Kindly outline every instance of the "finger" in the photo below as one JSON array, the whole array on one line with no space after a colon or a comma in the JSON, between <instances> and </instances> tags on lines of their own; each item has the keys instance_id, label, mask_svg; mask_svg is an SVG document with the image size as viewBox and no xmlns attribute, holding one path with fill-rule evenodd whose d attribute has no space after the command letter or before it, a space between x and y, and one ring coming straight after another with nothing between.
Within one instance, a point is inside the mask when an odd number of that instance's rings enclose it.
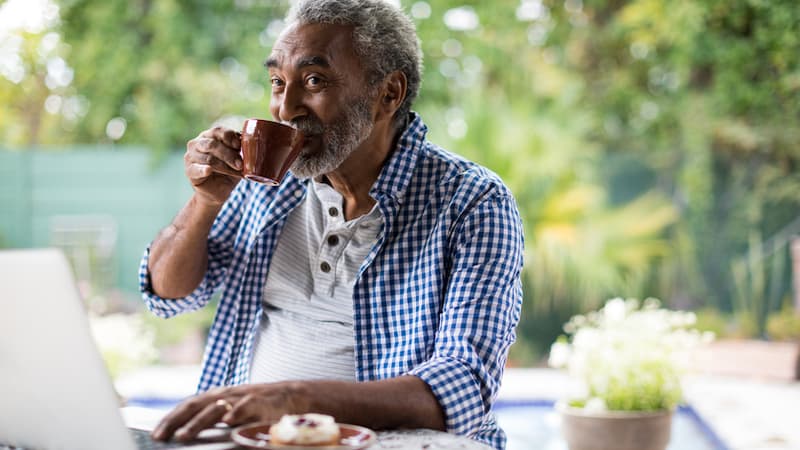
<instances>
[{"instance_id":1,"label":"finger","mask_svg":"<svg viewBox=\"0 0 800 450\"><path fill-rule=\"evenodd\" d=\"M166 440L173 436L174 432L179 428L185 424L200 411L221 398L229 397L232 398L231 402L236 402L241 397L238 395L231 396L229 392L230 388L224 386L210 389L206 392L186 399L171 411L161 420L152 433L153 438L160 440Z\"/></svg>"},{"instance_id":2,"label":"finger","mask_svg":"<svg viewBox=\"0 0 800 450\"><path fill-rule=\"evenodd\" d=\"M207 405L208 400L203 397L194 397L181 403L163 418L152 432L152 437L157 440L167 440L172 437L177 429L185 425L194 415Z\"/></svg>"},{"instance_id":3,"label":"finger","mask_svg":"<svg viewBox=\"0 0 800 450\"><path fill-rule=\"evenodd\" d=\"M213 427L216 423L220 422L222 417L231 410L231 403L227 401L217 402L216 401L208 404L199 412L192 417L187 423L175 431L175 439L179 441L187 441L196 437L202 430Z\"/></svg>"},{"instance_id":4,"label":"finger","mask_svg":"<svg viewBox=\"0 0 800 450\"><path fill-rule=\"evenodd\" d=\"M208 179L213 173L212 167L206 164L199 164L195 163L186 168L186 174L190 181L193 185L197 185L202 183Z\"/></svg>"},{"instance_id":5,"label":"finger","mask_svg":"<svg viewBox=\"0 0 800 450\"><path fill-rule=\"evenodd\" d=\"M270 401L268 397L263 397L256 395L248 394L236 403L231 411L227 412L222 418L222 422L232 426L236 426L246 423L264 421L274 421L284 414L288 412L279 406Z\"/></svg>"},{"instance_id":6,"label":"finger","mask_svg":"<svg viewBox=\"0 0 800 450\"><path fill-rule=\"evenodd\" d=\"M187 177L196 185L204 181L214 173L218 173L238 178L242 178L243 176L242 172L231 168L226 164L213 158L205 160L202 158L198 158L201 162L194 162L190 163L186 170Z\"/></svg>"},{"instance_id":7,"label":"finger","mask_svg":"<svg viewBox=\"0 0 800 450\"><path fill-rule=\"evenodd\" d=\"M232 129L226 127L216 126L201 133L200 136L203 137L212 138L220 141L229 147L236 149L241 148L241 133Z\"/></svg>"},{"instance_id":8,"label":"finger","mask_svg":"<svg viewBox=\"0 0 800 450\"><path fill-rule=\"evenodd\" d=\"M241 170L233 169L228 165L217 160L210 163L211 170L214 172L219 173L238 178L242 178L243 174Z\"/></svg>"},{"instance_id":9,"label":"finger","mask_svg":"<svg viewBox=\"0 0 800 450\"><path fill-rule=\"evenodd\" d=\"M195 162L202 162L207 163L211 162L215 159L222 161L230 167L237 170L242 169L242 161L238 147L234 148L215 138L207 137L199 137L190 141L187 145L187 151L185 159Z\"/></svg>"}]
</instances>

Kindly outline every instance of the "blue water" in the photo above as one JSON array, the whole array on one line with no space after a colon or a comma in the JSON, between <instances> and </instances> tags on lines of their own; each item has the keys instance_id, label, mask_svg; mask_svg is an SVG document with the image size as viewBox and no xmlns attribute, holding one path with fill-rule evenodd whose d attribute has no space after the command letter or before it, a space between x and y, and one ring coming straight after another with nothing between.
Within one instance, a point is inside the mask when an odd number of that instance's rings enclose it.
<instances>
[{"instance_id":1,"label":"blue water","mask_svg":"<svg viewBox=\"0 0 800 450\"><path fill-rule=\"evenodd\" d=\"M560 418L553 408L553 401L500 401L496 403L494 410L500 425L505 431L508 437L507 450L567 450L567 446L560 433ZM681 406L673 418L671 439L667 450L729 450L713 431L690 406Z\"/></svg>"}]
</instances>

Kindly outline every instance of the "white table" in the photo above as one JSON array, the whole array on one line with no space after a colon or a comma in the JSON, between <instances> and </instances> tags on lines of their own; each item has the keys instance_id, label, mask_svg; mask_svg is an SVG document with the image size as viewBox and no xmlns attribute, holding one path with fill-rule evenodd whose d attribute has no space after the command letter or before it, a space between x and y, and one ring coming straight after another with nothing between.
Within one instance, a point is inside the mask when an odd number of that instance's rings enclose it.
<instances>
[{"instance_id":1,"label":"white table","mask_svg":"<svg viewBox=\"0 0 800 450\"><path fill-rule=\"evenodd\" d=\"M447 433L425 429L418 429L416 430L388 431L378 432L378 443L370 447L369 450L493 450L488 446L463 436L459 436Z\"/></svg>"}]
</instances>

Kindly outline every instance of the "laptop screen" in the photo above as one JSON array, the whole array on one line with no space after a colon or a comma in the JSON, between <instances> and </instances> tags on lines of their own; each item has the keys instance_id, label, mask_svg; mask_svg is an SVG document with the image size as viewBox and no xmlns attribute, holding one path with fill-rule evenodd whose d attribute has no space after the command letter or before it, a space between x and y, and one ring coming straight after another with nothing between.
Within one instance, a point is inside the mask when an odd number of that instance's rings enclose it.
<instances>
[{"instance_id":1,"label":"laptop screen","mask_svg":"<svg viewBox=\"0 0 800 450\"><path fill-rule=\"evenodd\" d=\"M133 443L119 413L119 403L104 364L91 338L88 321L67 261L60 251L53 249L0 251L0 400L0 442L10 445L44 449L134 449Z\"/></svg>"}]
</instances>

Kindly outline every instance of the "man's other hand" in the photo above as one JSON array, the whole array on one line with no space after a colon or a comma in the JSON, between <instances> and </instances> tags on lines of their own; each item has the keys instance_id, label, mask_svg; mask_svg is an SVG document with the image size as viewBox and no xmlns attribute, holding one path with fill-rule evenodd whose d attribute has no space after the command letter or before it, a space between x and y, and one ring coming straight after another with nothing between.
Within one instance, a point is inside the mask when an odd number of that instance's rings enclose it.
<instances>
[{"instance_id":1,"label":"man's other hand","mask_svg":"<svg viewBox=\"0 0 800 450\"><path fill-rule=\"evenodd\" d=\"M301 393L301 383L291 382L265 384L252 384L217 388L185 400L164 417L151 434L155 440L167 440L174 436L176 441L188 441L193 439L203 430L222 422L232 426L265 421L277 421L285 414L297 414L307 412L310 406Z\"/></svg>"}]
</instances>

